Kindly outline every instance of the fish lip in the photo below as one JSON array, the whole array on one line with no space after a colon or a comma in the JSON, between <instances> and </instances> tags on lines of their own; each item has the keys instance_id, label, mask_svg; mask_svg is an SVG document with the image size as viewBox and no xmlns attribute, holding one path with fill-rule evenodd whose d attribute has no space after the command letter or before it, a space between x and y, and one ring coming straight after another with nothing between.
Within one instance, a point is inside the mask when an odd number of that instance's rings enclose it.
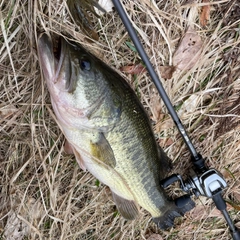
<instances>
[{"instance_id":1,"label":"fish lip","mask_svg":"<svg viewBox=\"0 0 240 240\"><path fill-rule=\"evenodd\" d=\"M67 93L73 93L71 82L73 81L72 79L74 75L74 67L72 63L72 58L71 54L73 50L74 45L70 42L65 39L66 38L60 37L60 50L58 49L60 56L58 64L57 74L58 76L60 72L63 68L64 69L65 75L65 90L69 92Z\"/></svg>"},{"instance_id":2,"label":"fish lip","mask_svg":"<svg viewBox=\"0 0 240 240\"><path fill-rule=\"evenodd\" d=\"M39 35L37 45L38 49L38 53L40 66L43 72L44 77L48 80L52 80L55 76L55 68L56 64L53 52L53 47L51 38L48 34L44 32Z\"/></svg>"},{"instance_id":3,"label":"fish lip","mask_svg":"<svg viewBox=\"0 0 240 240\"><path fill-rule=\"evenodd\" d=\"M64 60L66 56L67 49L66 42L63 37L59 37L60 40L59 45L57 49L57 51L55 55L54 54L55 58L56 63L57 62L56 74L55 75L54 82L55 84L58 80L58 78L60 74L60 72L62 68Z\"/></svg>"},{"instance_id":4,"label":"fish lip","mask_svg":"<svg viewBox=\"0 0 240 240\"><path fill-rule=\"evenodd\" d=\"M55 60L57 63L57 65L55 77L53 81L55 84L58 80L58 77L60 73L60 69L61 70L64 58L62 52L63 54L62 49L62 40L61 38L60 45L59 47L58 45L57 52L55 55L54 52L53 52ZM60 47L60 52L59 50Z\"/></svg>"},{"instance_id":5,"label":"fish lip","mask_svg":"<svg viewBox=\"0 0 240 240\"><path fill-rule=\"evenodd\" d=\"M38 41L38 54L40 57L40 64L43 70L46 79L50 80L54 83L56 83L59 79L60 72L62 68L64 61L64 60L67 55L67 49L66 42L63 37L58 37L59 41L59 45L56 49L56 51L54 51L53 42L52 38L46 32L39 34Z\"/></svg>"},{"instance_id":6,"label":"fish lip","mask_svg":"<svg viewBox=\"0 0 240 240\"><path fill-rule=\"evenodd\" d=\"M65 83L65 90L69 92L67 93L73 93L74 89L73 88L72 82L74 82L74 80L73 80L76 73L75 71L76 71L74 66L75 66L72 59L72 52L75 51L76 51L76 45L74 45L70 40L70 42L64 38L62 37L60 37L59 45L57 51L59 56L57 61L58 61L56 72L56 78L57 80L62 71L65 72L65 76L64 77L66 82Z\"/></svg>"}]
</instances>

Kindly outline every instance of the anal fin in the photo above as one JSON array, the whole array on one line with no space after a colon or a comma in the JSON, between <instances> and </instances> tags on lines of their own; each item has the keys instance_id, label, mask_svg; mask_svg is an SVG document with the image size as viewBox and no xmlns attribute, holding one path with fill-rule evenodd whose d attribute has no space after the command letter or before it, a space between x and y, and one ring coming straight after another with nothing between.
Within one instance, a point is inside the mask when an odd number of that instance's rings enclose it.
<instances>
[{"instance_id":1,"label":"anal fin","mask_svg":"<svg viewBox=\"0 0 240 240\"><path fill-rule=\"evenodd\" d=\"M112 191L112 193L113 199L118 209L118 210L123 217L128 220L132 220L136 218L138 214L138 208L134 201L132 200L128 200L121 197Z\"/></svg>"}]
</instances>

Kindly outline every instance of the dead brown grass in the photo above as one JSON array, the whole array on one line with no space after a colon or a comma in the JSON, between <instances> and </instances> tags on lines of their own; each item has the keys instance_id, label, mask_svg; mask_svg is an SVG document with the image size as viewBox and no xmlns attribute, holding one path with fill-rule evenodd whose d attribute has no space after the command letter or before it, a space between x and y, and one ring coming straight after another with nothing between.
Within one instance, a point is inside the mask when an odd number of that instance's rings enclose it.
<instances>
[{"instance_id":1,"label":"dead brown grass","mask_svg":"<svg viewBox=\"0 0 240 240\"><path fill-rule=\"evenodd\" d=\"M97 55L102 56L108 64L117 69L121 66L140 62L139 56L125 45L129 38L115 11L98 19L94 19L96 28L100 36L100 41L95 43L85 42L85 37L73 23L69 17L65 1L15 0L1 0L0 5L0 127L1 134L0 139L0 214L0 239L147 239L155 232L164 239L230 239L224 220L210 200L203 198L197 200L197 207L184 217L177 220L176 227L166 231L160 231L150 220L150 215L142 209L139 219L129 223L118 215L108 189L87 173L81 171L73 158L63 153L63 135L55 123L48 92L40 74L36 45L37 33L43 31L71 36L77 41L83 44ZM223 173L229 184L223 197L229 202L228 208L233 219L239 221L239 203L240 199L239 168L240 137L239 118L240 107L239 94L240 85L239 70L240 41L239 34L239 1L213 1L211 7L211 16L206 28L200 28L199 19L200 3L192 1L144 1L125 1L125 6L142 37L142 42L156 69L159 74L159 65L172 64L172 55L187 26L192 24L201 36L205 46L198 62L189 72L176 72L171 80L163 81L163 85L180 114L181 118L198 150L207 158L208 164ZM147 73L141 73L135 79L131 76L125 76L141 97L144 106L153 120L156 137L174 161L174 172L186 174L190 166L189 153L167 113ZM171 189L171 195L176 196L182 194L177 187ZM192 102L196 102L196 106L190 107ZM161 106L160 114L157 103Z\"/></svg>"}]
</instances>

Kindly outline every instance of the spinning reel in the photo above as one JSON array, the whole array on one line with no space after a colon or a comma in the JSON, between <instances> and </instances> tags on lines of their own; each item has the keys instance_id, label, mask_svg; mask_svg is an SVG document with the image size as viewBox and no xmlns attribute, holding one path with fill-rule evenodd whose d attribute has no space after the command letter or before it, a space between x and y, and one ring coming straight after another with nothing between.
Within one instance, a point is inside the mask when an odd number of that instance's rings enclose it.
<instances>
[{"instance_id":1,"label":"spinning reel","mask_svg":"<svg viewBox=\"0 0 240 240\"><path fill-rule=\"evenodd\" d=\"M229 227L231 235L234 240L240 240L240 230L235 227L226 209L226 203L222 196L222 191L228 186L222 175L216 170L211 168L206 168L205 161L200 154L198 154L196 150L188 136L179 118L166 93L161 83L161 82L153 68L146 53L143 48L133 27L128 17L119 0L112 0L113 3L132 40L152 79L159 93L173 120L190 151L192 156L193 169L191 169L189 176L185 180L178 174L174 174L161 181L162 188L165 188L178 180L183 191L187 193L187 194L174 200L179 205L183 206L187 204L191 201L191 195L200 196L204 196L212 199L216 206L218 210L220 210L224 217Z\"/></svg>"}]
</instances>

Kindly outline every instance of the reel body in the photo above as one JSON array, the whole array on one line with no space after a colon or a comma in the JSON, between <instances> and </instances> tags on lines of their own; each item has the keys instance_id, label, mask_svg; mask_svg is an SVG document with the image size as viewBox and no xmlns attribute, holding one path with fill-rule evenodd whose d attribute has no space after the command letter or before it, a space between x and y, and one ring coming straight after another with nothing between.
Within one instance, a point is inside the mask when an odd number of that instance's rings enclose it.
<instances>
[{"instance_id":1,"label":"reel body","mask_svg":"<svg viewBox=\"0 0 240 240\"><path fill-rule=\"evenodd\" d=\"M191 169L187 179L184 180L180 174L174 174L166 178L161 181L161 185L164 189L175 182L179 182L182 190L187 193L187 194L175 199L175 202L181 202L178 204L184 205L191 201L191 196L194 195L197 197L202 196L209 198L212 198L217 208L217 209L221 211L229 227L231 235L234 240L240 240L240 231L235 226L231 219L229 214L227 210L226 202L224 200L222 196L222 191L227 187L227 183L220 172L212 168L208 170L205 166L198 169Z\"/></svg>"}]
</instances>

